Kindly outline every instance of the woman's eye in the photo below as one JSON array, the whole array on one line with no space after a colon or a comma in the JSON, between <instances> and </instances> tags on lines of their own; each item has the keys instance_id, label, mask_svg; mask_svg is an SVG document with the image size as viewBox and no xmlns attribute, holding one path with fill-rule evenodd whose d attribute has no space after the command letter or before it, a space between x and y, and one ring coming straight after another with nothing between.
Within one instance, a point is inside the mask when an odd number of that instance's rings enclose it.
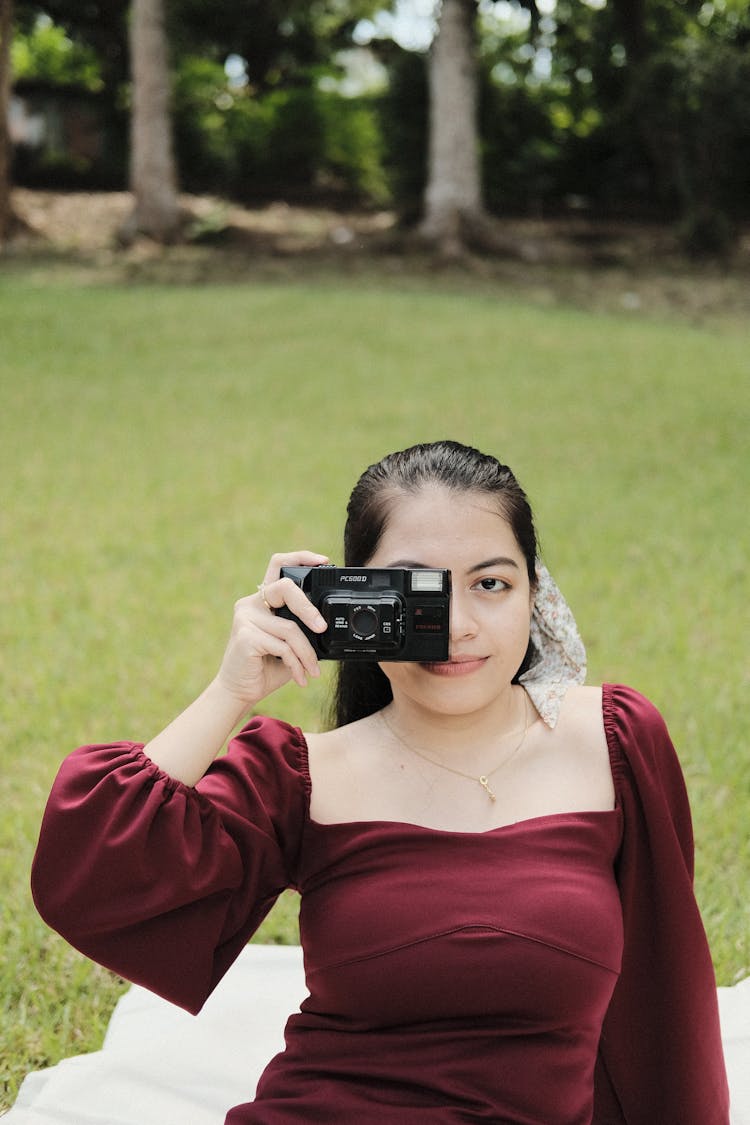
<instances>
[{"instance_id":1,"label":"woman's eye","mask_svg":"<svg viewBox=\"0 0 750 1125\"><path fill-rule=\"evenodd\" d=\"M488 577L480 580L476 585L476 587L483 591L492 592L503 590L509 588L509 584L500 578Z\"/></svg>"}]
</instances>

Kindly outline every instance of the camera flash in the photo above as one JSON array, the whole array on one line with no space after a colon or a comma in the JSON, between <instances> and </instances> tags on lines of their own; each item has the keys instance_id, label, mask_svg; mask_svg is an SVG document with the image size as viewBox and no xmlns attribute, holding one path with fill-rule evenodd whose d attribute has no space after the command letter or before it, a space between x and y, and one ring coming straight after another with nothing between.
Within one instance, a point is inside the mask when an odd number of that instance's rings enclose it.
<instances>
[{"instance_id":1,"label":"camera flash","mask_svg":"<svg viewBox=\"0 0 750 1125\"><path fill-rule=\"evenodd\" d=\"M422 569L412 571L410 577L412 593L420 593L431 592L440 593L443 589L443 572L438 570L433 570Z\"/></svg>"}]
</instances>

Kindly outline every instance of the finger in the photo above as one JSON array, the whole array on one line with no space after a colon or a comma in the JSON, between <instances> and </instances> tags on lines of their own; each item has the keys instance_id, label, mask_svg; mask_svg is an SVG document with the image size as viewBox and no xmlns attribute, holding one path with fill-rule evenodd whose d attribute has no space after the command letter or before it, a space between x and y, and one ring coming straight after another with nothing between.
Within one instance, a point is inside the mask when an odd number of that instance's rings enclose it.
<instances>
[{"instance_id":1,"label":"finger","mask_svg":"<svg viewBox=\"0 0 750 1125\"><path fill-rule=\"evenodd\" d=\"M307 675L317 679L320 675L320 667L315 649L301 630L292 622L284 622L290 627L287 639L287 645L289 650L302 667Z\"/></svg>"},{"instance_id":2,"label":"finger","mask_svg":"<svg viewBox=\"0 0 750 1125\"><path fill-rule=\"evenodd\" d=\"M316 676L320 674L315 650L296 620L278 616L274 613L268 598L269 590L264 590L265 599L260 593L239 599L235 605L232 635L238 644L261 657L268 654L280 657L279 642L292 648L299 661L303 663L309 674ZM304 605L298 606L302 611L317 613L300 590L290 582L297 594L296 603L302 597ZM273 648L268 647L273 639Z\"/></svg>"},{"instance_id":3,"label":"finger","mask_svg":"<svg viewBox=\"0 0 750 1125\"><path fill-rule=\"evenodd\" d=\"M285 605L293 615L314 632L324 632L327 627L327 622L300 587L289 578L285 577L280 579L275 582L262 584L261 598L267 608L278 609Z\"/></svg>"},{"instance_id":4,"label":"finger","mask_svg":"<svg viewBox=\"0 0 750 1125\"><path fill-rule=\"evenodd\" d=\"M283 638L269 634L266 645L267 654L279 660L287 669L294 682L303 687L307 686L307 675L315 676L319 674L319 670L307 667L294 650Z\"/></svg>"},{"instance_id":5,"label":"finger","mask_svg":"<svg viewBox=\"0 0 750 1125\"><path fill-rule=\"evenodd\" d=\"M316 566L330 564L330 559L326 556L318 553L307 551L296 551L298 552L277 553L272 556L269 562L263 581L269 583L279 579L282 566Z\"/></svg>"},{"instance_id":6,"label":"finger","mask_svg":"<svg viewBox=\"0 0 750 1125\"><path fill-rule=\"evenodd\" d=\"M256 636L256 644L265 652L284 659L290 668L301 666L306 674L317 678L321 674L316 653L310 642L295 621L269 614L264 617L262 628L255 624ZM285 659L288 650L292 654L292 658L289 662Z\"/></svg>"}]
</instances>

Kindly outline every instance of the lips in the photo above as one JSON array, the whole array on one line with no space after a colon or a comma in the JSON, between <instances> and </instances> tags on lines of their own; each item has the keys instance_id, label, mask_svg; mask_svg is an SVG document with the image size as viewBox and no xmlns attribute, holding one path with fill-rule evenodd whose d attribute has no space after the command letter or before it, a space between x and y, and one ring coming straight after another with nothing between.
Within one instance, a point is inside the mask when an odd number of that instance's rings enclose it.
<instances>
[{"instance_id":1,"label":"lips","mask_svg":"<svg viewBox=\"0 0 750 1125\"><path fill-rule=\"evenodd\" d=\"M444 677L452 677L469 675L482 668L489 657L477 657L469 655L456 655L446 662L422 664L422 667L431 674Z\"/></svg>"}]
</instances>

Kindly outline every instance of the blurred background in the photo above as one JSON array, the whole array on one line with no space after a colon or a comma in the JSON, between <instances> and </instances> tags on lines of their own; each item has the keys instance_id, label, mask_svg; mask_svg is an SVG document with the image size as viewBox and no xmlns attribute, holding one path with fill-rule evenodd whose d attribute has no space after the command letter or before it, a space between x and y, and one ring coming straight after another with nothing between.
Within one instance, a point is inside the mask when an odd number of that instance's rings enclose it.
<instances>
[{"instance_id":1,"label":"blurred background","mask_svg":"<svg viewBox=\"0 0 750 1125\"><path fill-rule=\"evenodd\" d=\"M684 250L693 256L728 255L736 245L750 206L750 22L747 0L442 0L318 0L314 4L297 0L115 0L79 2L0 0L3 122L0 138L0 232L13 233L8 183L30 188L121 190L134 184L139 195L138 225L157 237L174 237L179 224L176 189L254 205L271 200L390 209L402 224L418 223L443 242L456 213L464 220L463 239L492 245L493 232L477 222L481 214L534 218L566 215L669 223ZM191 234L219 234L222 214L203 215L205 229Z\"/></svg>"}]
</instances>

